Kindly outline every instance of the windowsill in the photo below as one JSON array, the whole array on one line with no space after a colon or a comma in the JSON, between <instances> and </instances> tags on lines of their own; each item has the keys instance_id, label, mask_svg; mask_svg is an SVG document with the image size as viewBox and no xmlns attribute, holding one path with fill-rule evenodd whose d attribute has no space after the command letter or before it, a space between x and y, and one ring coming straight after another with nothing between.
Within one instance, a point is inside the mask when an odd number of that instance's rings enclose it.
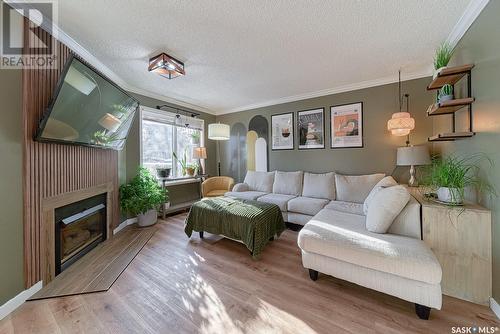
<instances>
[{"instance_id":1,"label":"windowsill","mask_svg":"<svg viewBox=\"0 0 500 334\"><path fill-rule=\"evenodd\" d=\"M164 180L160 179L161 182L165 184L166 187L171 186L186 184L197 183L201 182L199 178L194 178L190 177L188 178L180 178L171 180L167 180L163 181Z\"/></svg>"}]
</instances>

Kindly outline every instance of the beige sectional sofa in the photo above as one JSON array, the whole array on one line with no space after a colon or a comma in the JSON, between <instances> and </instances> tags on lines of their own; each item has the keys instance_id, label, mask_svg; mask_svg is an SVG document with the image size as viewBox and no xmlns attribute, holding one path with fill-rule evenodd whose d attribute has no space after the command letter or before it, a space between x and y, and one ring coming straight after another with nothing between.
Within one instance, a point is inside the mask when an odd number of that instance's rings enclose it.
<instances>
[{"instance_id":1,"label":"beige sectional sofa","mask_svg":"<svg viewBox=\"0 0 500 334\"><path fill-rule=\"evenodd\" d=\"M376 210L385 211L392 204L373 200L379 190L387 188L395 182L392 178L384 178L385 174L377 174L357 176L348 176L331 173L317 174L305 172L248 172L243 183L236 184L231 192L224 194L227 196L273 203L280 207L285 221L297 224L304 225L298 235L298 245L301 249L303 266L308 269L311 279L316 280L319 272L352 282L362 286L386 293L414 303L417 315L424 320L429 318L430 308L441 309L441 268L435 256L421 239L420 204L411 196L398 212L387 223L387 230L382 233L370 232L367 228L367 215L384 217L384 211L380 214ZM398 185L399 191L406 191L402 187Z\"/></svg>"}]
</instances>

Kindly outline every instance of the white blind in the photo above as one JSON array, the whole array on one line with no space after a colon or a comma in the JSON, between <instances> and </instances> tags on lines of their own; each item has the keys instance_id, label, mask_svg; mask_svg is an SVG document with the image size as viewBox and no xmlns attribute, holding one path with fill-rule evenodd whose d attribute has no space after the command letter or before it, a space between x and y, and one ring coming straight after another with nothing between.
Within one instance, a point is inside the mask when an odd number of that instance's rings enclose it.
<instances>
[{"instance_id":1,"label":"white blind","mask_svg":"<svg viewBox=\"0 0 500 334\"><path fill-rule=\"evenodd\" d=\"M202 131L204 130L204 121L201 119L191 117L184 115L180 112L179 113L162 110L155 109L142 107L142 119L147 120L169 124L176 126L185 127Z\"/></svg>"}]
</instances>

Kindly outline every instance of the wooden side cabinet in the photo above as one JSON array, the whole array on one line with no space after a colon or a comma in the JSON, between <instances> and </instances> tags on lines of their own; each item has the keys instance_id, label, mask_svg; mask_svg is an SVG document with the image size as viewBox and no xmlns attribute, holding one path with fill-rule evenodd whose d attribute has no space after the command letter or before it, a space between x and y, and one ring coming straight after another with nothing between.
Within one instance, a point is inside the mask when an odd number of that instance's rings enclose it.
<instances>
[{"instance_id":1,"label":"wooden side cabinet","mask_svg":"<svg viewBox=\"0 0 500 334\"><path fill-rule=\"evenodd\" d=\"M492 292L492 279L491 212L487 209L475 204L467 204L462 207L451 207L439 204L428 200L422 196L418 188L409 188L410 192L422 204L422 224L423 240L433 251L441 265L443 270L442 289L444 294L488 306Z\"/></svg>"}]
</instances>

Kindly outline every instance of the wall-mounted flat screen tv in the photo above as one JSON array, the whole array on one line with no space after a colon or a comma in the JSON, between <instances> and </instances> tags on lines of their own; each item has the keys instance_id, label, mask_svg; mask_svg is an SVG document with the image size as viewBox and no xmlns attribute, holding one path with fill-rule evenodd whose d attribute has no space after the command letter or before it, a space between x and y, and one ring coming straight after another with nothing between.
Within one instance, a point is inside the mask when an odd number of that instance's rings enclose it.
<instances>
[{"instance_id":1,"label":"wall-mounted flat screen tv","mask_svg":"<svg viewBox=\"0 0 500 334\"><path fill-rule=\"evenodd\" d=\"M50 104L40 123L35 139L39 141L47 141L121 150L124 146L130 127L139 104L137 100L132 97L108 79L98 73L74 56L71 56L62 73Z\"/></svg>"}]
</instances>

